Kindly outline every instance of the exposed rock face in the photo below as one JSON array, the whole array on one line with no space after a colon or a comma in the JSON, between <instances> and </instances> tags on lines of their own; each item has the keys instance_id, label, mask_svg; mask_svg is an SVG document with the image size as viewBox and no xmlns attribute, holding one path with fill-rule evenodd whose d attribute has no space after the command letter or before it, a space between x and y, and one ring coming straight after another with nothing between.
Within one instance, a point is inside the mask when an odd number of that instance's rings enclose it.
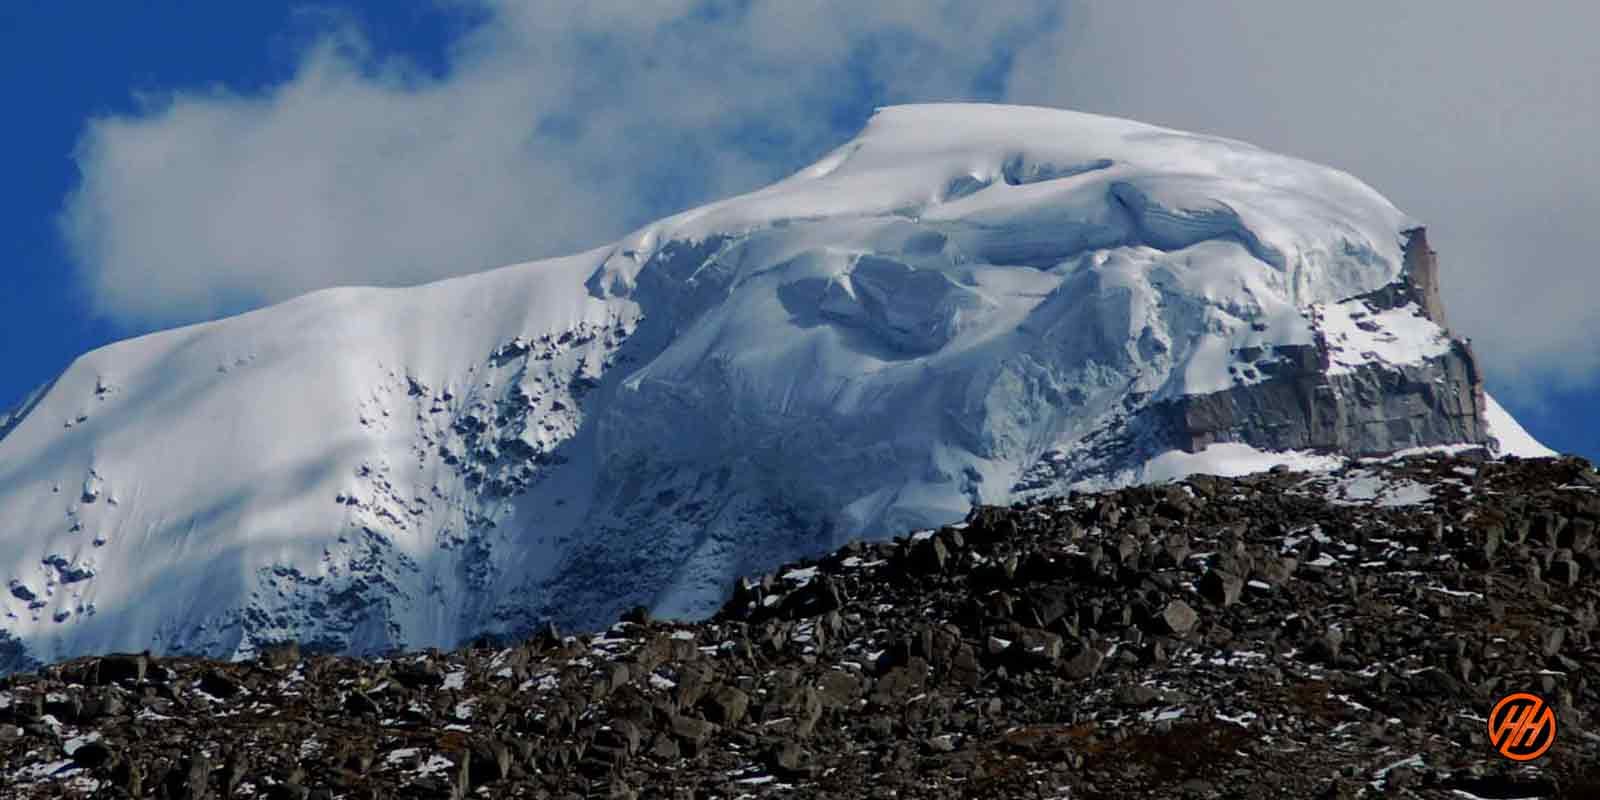
<instances>
[{"instance_id":1,"label":"exposed rock face","mask_svg":"<svg viewBox=\"0 0 1600 800\"><path fill-rule=\"evenodd\" d=\"M1271 376L1263 382L1209 394L1188 396L1153 411L1171 416L1180 435L1174 444L1192 452L1218 442L1242 442L1266 450L1312 449L1366 455L1439 444L1481 444L1489 441L1482 376L1468 341L1452 336L1445 351L1408 363L1389 363L1374 357L1347 369L1336 369L1333 354L1340 346L1319 329L1313 345L1276 347L1277 359L1262 366ZM1443 328L1443 310L1438 297L1435 253L1427 249L1423 228L1411 230L1406 251L1409 274L1400 281L1339 304L1360 306L1356 314L1369 318L1388 312L1418 314Z\"/></svg>"},{"instance_id":2,"label":"exposed rock face","mask_svg":"<svg viewBox=\"0 0 1600 800\"><path fill-rule=\"evenodd\" d=\"M1442 327L1448 327L1440 291L1437 255L1428 245L1425 227L1415 227L1402 232L1406 237L1403 249L1403 276L1412 289L1426 316Z\"/></svg>"},{"instance_id":3,"label":"exposed rock face","mask_svg":"<svg viewBox=\"0 0 1600 800\"><path fill-rule=\"evenodd\" d=\"M660 623L637 609L602 634L532 639L363 660L275 649L246 664L133 655L86 658L0 679L0 795L9 798L578 798L1056 798L1600 797L1600 473L1578 458L1494 462L1472 453L1357 463L1334 473L1275 472L1236 479L1195 476L1181 483L975 509L965 522L880 543L858 543L742 583L720 615L700 624ZM1499 756L1484 724L1499 697L1531 691L1553 708L1557 733L1546 755L1522 765Z\"/></svg>"}]
</instances>

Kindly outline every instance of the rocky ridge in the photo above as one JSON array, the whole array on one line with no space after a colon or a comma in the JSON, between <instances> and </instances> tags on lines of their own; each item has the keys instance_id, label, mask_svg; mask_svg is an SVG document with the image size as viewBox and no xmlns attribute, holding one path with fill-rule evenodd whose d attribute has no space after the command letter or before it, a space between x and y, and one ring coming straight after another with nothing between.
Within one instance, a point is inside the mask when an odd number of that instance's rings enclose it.
<instances>
[{"instance_id":1,"label":"rocky ridge","mask_svg":"<svg viewBox=\"0 0 1600 800\"><path fill-rule=\"evenodd\" d=\"M1470 452L1351 461L1339 471L1210 478L976 509L964 522L879 543L854 543L828 556L740 582L723 612L697 625L651 620L641 609L597 635L559 636L361 660L272 648L250 663L128 655L86 658L0 679L0 794L9 797L319 798L434 797L961 797L1593 797L1600 793L1600 473L1581 459L1495 460ZM1555 743L1542 758L1522 765L1502 758L1486 740L1486 718L1497 697L1522 690L1545 698L1559 718Z\"/></svg>"}]
</instances>

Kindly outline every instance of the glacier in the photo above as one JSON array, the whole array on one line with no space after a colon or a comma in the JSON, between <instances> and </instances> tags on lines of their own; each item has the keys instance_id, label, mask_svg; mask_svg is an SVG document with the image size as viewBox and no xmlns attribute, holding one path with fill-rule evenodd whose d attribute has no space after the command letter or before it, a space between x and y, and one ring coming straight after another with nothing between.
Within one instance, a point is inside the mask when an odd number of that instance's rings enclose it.
<instances>
[{"instance_id":1,"label":"glacier","mask_svg":"<svg viewBox=\"0 0 1600 800\"><path fill-rule=\"evenodd\" d=\"M883 537L958 520L974 506L1067 489L1332 459L1406 447L1478 443L1507 454L1549 454L1486 395L1473 399L1470 352L1403 291L1410 219L1354 176L1235 141L1065 110L955 104L881 108L859 135L801 172L763 189L662 219L602 248L406 289L329 289L243 315L116 343L83 356L0 423L0 669L119 649L243 658L287 638L311 649L361 653L455 644L479 634L519 635L547 622L593 628L637 604L676 617L713 612L735 578L860 537ZM1342 415L1291 435L1269 417L1300 392ZM1343 399L1400 386L1400 401Z\"/></svg>"}]
</instances>

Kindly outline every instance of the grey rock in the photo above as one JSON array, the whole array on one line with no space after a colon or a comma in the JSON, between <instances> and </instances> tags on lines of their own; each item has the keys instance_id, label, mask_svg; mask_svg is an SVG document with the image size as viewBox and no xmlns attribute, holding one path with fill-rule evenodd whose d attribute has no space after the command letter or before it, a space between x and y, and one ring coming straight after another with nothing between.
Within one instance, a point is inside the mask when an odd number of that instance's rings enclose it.
<instances>
[{"instance_id":1,"label":"grey rock","mask_svg":"<svg viewBox=\"0 0 1600 800\"><path fill-rule=\"evenodd\" d=\"M1199 615L1186 603L1181 600L1171 600L1160 613L1160 622L1166 631L1173 634L1180 635L1187 633L1194 629L1199 622Z\"/></svg>"}]
</instances>

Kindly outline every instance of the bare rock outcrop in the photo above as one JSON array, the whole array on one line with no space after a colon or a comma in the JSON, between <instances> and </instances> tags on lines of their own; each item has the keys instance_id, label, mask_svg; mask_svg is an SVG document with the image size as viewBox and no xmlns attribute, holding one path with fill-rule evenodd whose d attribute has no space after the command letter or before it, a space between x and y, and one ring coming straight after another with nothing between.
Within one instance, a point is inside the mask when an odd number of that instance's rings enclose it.
<instances>
[{"instance_id":1,"label":"bare rock outcrop","mask_svg":"<svg viewBox=\"0 0 1600 800\"><path fill-rule=\"evenodd\" d=\"M1376 321L1384 315L1420 316L1448 335L1448 346L1410 361L1392 362L1374 354L1358 352L1336 364L1335 355L1342 347L1318 327L1313 344L1278 347L1260 367L1266 379L1219 392L1189 396L1152 410L1169 418L1167 427L1177 432L1171 444L1192 452L1218 442L1241 442L1266 450L1315 450L1367 455L1442 444L1486 444L1490 441L1482 374L1468 340L1448 334L1439 293L1436 253L1428 247L1423 227L1406 231L1405 271L1397 282L1338 304L1356 310L1336 309L1325 313L1347 313L1361 329L1377 338L1399 338Z\"/></svg>"}]
</instances>

